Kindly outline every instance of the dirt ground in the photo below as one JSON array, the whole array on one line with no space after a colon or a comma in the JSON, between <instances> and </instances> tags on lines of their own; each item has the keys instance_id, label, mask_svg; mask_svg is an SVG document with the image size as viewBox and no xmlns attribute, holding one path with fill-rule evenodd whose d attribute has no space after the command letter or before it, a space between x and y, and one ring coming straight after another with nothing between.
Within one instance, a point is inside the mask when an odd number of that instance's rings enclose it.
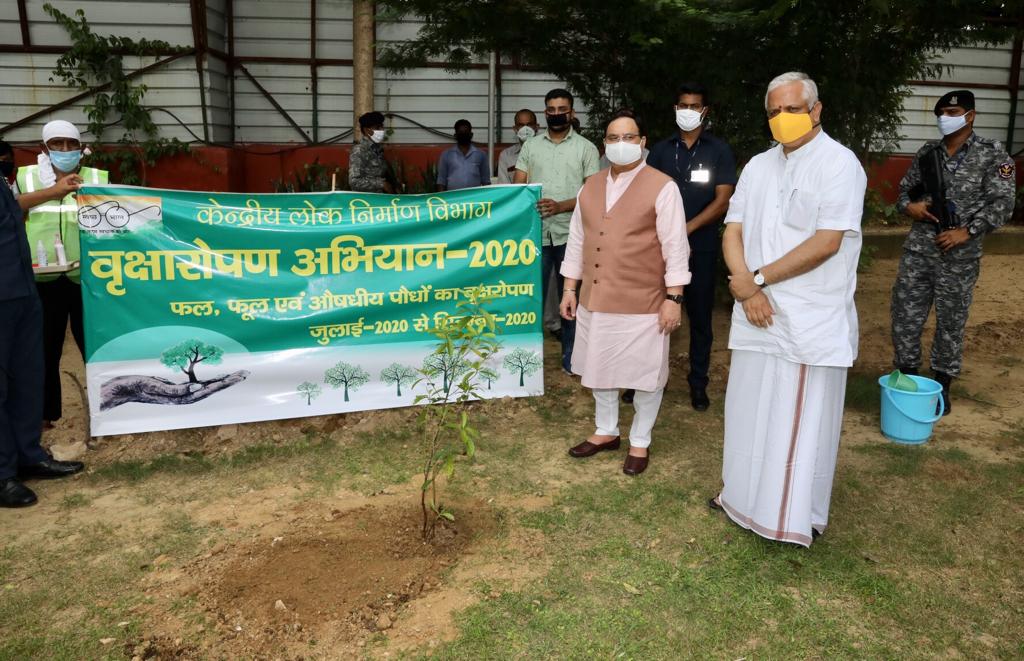
<instances>
[{"instance_id":1,"label":"dirt ground","mask_svg":"<svg viewBox=\"0 0 1024 661\"><path fill-rule=\"evenodd\" d=\"M364 654L385 657L403 650L427 651L458 634L455 614L477 601L496 598L547 570L536 530L511 526L501 513L509 507L526 510L548 506L560 486L589 478L583 471L567 474L562 463L544 462L546 450L533 448L536 490L507 498L458 494L458 524L441 532L433 544L419 542L416 479L371 493L341 483L317 487L316 477L285 484L244 469L225 483L225 473L182 478L184 495L176 493L178 485L165 481L160 492L135 490L131 482L49 483L38 487L42 502L37 507L0 519L9 538L20 544L42 543L68 520L59 499L78 493L90 503L74 512L78 524L112 526L139 540L159 529L177 510L210 534L200 553L181 561L168 554L151 558L139 589L148 598L132 607L141 624L138 635L121 642L125 658L348 658ZM1005 429L1019 427L1024 389L1022 311L1024 307L1024 263L1019 256L986 256L968 325L964 374L954 390L954 413L941 421L932 444L954 442L959 449L989 463L1021 458L1020 444L1006 441ZM256 444L286 445L302 434L327 436L343 443L357 443L360 433L412 425L414 412L402 410L93 439L88 449L83 444L84 415L76 385L65 378L65 415L43 440L60 457L81 457L91 470L172 455L211 458L233 456ZM873 378L892 369L888 326L889 295L897 260L877 260L859 281L858 304L861 320L861 356L851 375ZM860 460L849 448L878 441L877 417L847 408L841 464ZM491 410L508 419L507 433L540 436L547 421L523 414L536 410L528 400L517 400ZM548 370L549 396L569 395L568 417L587 420L592 402L565 374ZM727 373L727 312L718 312L711 397L720 403ZM685 334L675 341L672 384L685 384ZM66 346L65 368L81 376L84 369L72 343ZM715 416L699 423L711 436L720 430L720 405ZM486 481L488 459L485 449L472 471ZM675 396L665 406L689 409L684 397ZM131 552L131 544L110 549L111 554ZM926 356L933 324L926 327ZM299 496L319 488L317 498Z\"/></svg>"}]
</instances>

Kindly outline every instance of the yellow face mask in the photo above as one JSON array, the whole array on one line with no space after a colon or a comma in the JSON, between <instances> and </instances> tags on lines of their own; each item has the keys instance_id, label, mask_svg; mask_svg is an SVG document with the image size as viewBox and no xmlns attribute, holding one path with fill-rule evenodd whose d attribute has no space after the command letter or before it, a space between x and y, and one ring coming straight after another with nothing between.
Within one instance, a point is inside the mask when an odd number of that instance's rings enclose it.
<instances>
[{"instance_id":1,"label":"yellow face mask","mask_svg":"<svg viewBox=\"0 0 1024 661\"><path fill-rule=\"evenodd\" d=\"M787 144L800 139L813 129L813 123L809 113L791 113L781 112L769 119L769 125L773 137L778 143Z\"/></svg>"}]
</instances>

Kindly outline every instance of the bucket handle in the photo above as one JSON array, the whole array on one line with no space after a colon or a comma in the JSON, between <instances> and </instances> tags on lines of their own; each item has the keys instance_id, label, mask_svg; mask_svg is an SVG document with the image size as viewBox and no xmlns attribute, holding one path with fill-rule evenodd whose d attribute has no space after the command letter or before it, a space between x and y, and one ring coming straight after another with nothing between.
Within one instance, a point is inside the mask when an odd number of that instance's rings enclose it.
<instances>
[{"instance_id":1,"label":"bucket handle","mask_svg":"<svg viewBox=\"0 0 1024 661\"><path fill-rule=\"evenodd\" d=\"M894 399L889 388L885 388L884 392L889 401L901 414L913 421L922 424L932 424L938 421L943 416L945 411L944 406L944 401L940 393L938 398L939 406L939 412L932 418L921 419L907 413Z\"/></svg>"}]
</instances>

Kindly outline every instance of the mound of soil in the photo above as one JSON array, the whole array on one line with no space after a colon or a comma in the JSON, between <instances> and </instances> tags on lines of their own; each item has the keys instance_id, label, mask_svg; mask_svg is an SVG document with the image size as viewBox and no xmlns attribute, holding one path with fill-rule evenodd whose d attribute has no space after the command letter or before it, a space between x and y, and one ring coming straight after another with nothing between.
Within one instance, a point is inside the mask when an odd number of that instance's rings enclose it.
<instances>
[{"instance_id":1,"label":"mound of soil","mask_svg":"<svg viewBox=\"0 0 1024 661\"><path fill-rule=\"evenodd\" d=\"M414 504L396 503L389 507L368 506L345 512L335 511L314 521L297 522L291 530L269 541L264 539L231 550L205 575L210 587L199 591L199 599L216 621L221 636L233 639L232 652L254 651L260 653L291 644L304 644L312 638L337 644L355 643L373 632L389 629L402 613L403 605L441 586L445 570L455 564L462 554L494 530L494 515L481 502L459 505L457 522L438 527L432 541L424 542L421 537L421 512Z\"/></svg>"}]
</instances>

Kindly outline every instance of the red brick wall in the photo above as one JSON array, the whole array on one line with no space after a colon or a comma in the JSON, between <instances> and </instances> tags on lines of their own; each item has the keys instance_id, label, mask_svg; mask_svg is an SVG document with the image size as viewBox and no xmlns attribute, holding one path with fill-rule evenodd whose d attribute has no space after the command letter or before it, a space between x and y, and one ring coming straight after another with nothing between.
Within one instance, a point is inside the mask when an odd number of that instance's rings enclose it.
<instances>
[{"instance_id":1,"label":"red brick wall","mask_svg":"<svg viewBox=\"0 0 1024 661\"><path fill-rule=\"evenodd\" d=\"M320 164L347 168L351 145L309 147L267 144L253 144L234 147L195 147L191 156L183 155L165 159L147 172L148 186L192 190L244 192L273 192L275 181L292 178L304 165L318 159ZM411 183L419 179L419 173L432 163L436 163L440 153L450 145L446 144L427 145L394 145L384 147L388 160L401 160L405 165L407 180ZM913 158L907 155L895 155L868 168L868 186L882 193L883 198L890 202L895 201L899 182ZM29 147L15 147L16 162L19 166L34 163L38 149ZM1024 182L1024 158L1018 161L1017 176L1018 187Z\"/></svg>"}]
</instances>

